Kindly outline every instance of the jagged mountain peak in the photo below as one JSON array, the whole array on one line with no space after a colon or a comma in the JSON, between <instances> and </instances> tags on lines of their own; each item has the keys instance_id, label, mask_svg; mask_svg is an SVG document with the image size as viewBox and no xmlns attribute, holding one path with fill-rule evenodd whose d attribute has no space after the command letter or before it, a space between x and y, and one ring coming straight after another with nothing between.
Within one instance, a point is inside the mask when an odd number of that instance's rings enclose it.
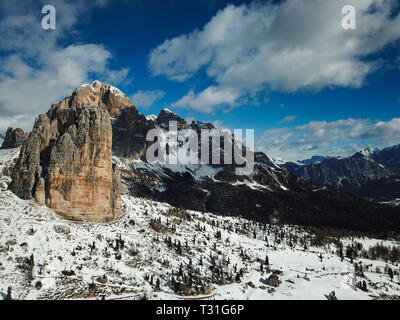
<instances>
[{"instance_id":1,"label":"jagged mountain peak","mask_svg":"<svg viewBox=\"0 0 400 320\"><path fill-rule=\"evenodd\" d=\"M97 92L101 92L101 90L108 91L117 96L122 96L126 98L128 98L126 94L125 94L119 89L109 84L101 82L97 80L94 80L93 82L81 85L82 86L78 87L76 91L78 91L82 90L86 88L90 88L92 91Z\"/></svg>"},{"instance_id":2,"label":"jagged mountain peak","mask_svg":"<svg viewBox=\"0 0 400 320\"><path fill-rule=\"evenodd\" d=\"M366 156L368 156L372 155L375 151L376 150L369 147L366 148L361 150L360 153Z\"/></svg>"},{"instance_id":3,"label":"jagged mountain peak","mask_svg":"<svg viewBox=\"0 0 400 320\"><path fill-rule=\"evenodd\" d=\"M217 128L210 122L208 122L193 120L190 121L183 118L176 113L167 108L164 108L159 112L158 116L151 115L147 116L147 120L153 120L159 128L167 130L169 127L169 121L176 121L178 126L178 130L188 129L192 129L196 131L200 131L202 129L206 129L211 130Z\"/></svg>"},{"instance_id":4,"label":"jagged mountain peak","mask_svg":"<svg viewBox=\"0 0 400 320\"><path fill-rule=\"evenodd\" d=\"M167 108L163 108L158 115L156 120L155 121L156 125L162 129L168 130L169 126L169 122L172 121L176 121L178 126L178 130L186 129L189 128L189 127L186 121L175 113L171 111L171 110Z\"/></svg>"},{"instance_id":5,"label":"jagged mountain peak","mask_svg":"<svg viewBox=\"0 0 400 320\"><path fill-rule=\"evenodd\" d=\"M20 128L15 128L9 127L7 130L6 134L3 139L3 142L0 148L1 149L8 149L15 148L21 146L23 142L27 137L29 133L27 132L23 132L25 131Z\"/></svg>"},{"instance_id":6,"label":"jagged mountain peak","mask_svg":"<svg viewBox=\"0 0 400 320\"><path fill-rule=\"evenodd\" d=\"M351 158L357 159L360 158L364 158L373 159L378 150L368 147L361 150L354 154Z\"/></svg>"},{"instance_id":7,"label":"jagged mountain peak","mask_svg":"<svg viewBox=\"0 0 400 320\"><path fill-rule=\"evenodd\" d=\"M91 83L84 84L77 88L70 97L67 97L61 101L53 104L48 114L50 117L57 110L69 108L76 108L81 106L96 107L102 108L108 111L109 115L113 118L117 117L121 110L129 106L134 106L133 102L120 90L108 84L96 80Z\"/></svg>"},{"instance_id":8,"label":"jagged mountain peak","mask_svg":"<svg viewBox=\"0 0 400 320\"><path fill-rule=\"evenodd\" d=\"M176 114L176 113L172 111L166 107L164 108L160 111L160 113L163 112L163 113Z\"/></svg>"},{"instance_id":9,"label":"jagged mountain peak","mask_svg":"<svg viewBox=\"0 0 400 320\"><path fill-rule=\"evenodd\" d=\"M324 161L325 160L331 158L329 157L322 156L316 155L315 155L308 159L297 161L300 163L305 165L315 163L319 163Z\"/></svg>"}]
</instances>

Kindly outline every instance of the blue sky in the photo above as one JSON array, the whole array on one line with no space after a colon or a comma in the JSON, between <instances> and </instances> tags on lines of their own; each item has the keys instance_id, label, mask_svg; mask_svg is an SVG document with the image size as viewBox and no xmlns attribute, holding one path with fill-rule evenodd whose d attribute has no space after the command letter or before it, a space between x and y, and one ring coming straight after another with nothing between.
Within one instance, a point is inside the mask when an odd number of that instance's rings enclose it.
<instances>
[{"instance_id":1,"label":"blue sky","mask_svg":"<svg viewBox=\"0 0 400 320\"><path fill-rule=\"evenodd\" d=\"M69 95L78 85L97 79L108 82L124 91L143 114L156 114L166 106L185 118L214 122L220 127L235 128L255 128L257 148L266 152L270 156L294 160L310 157L315 154L330 155L347 155L365 147L381 147L400 143L400 42L400 23L398 1L371 0L337 1L313 0L259 1L151 0L121 1L115 0L79 1L27 1L22 5L10 0L0 3L0 33L4 39L0 45L0 131L4 132L8 125L19 126L29 131L36 115L47 111L51 103ZM57 11L57 30L41 30L41 9L44 4L53 4ZM341 26L341 8L346 4L352 4L356 9L357 30L344 30Z\"/></svg>"}]
</instances>

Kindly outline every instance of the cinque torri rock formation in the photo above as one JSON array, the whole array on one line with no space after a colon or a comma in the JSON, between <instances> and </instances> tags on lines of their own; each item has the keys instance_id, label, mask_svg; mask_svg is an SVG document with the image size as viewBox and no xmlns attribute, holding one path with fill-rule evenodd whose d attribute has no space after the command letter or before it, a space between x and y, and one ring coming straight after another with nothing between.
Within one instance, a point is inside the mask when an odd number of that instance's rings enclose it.
<instances>
[{"instance_id":1,"label":"cinque torri rock formation","mask_svg":"<svg viewBox=\"0 0 400 320\"><path fill-rule=\"evenodd\" d=\"M134 107L131 101L117 89L105 84L96 81L88 85L81 86L69 97L51 107L47 114L42 114L37 117L31 133L22 146L20 155L12 174L12 180L9 189L22 199L30 199L35 198L40 204L45 204L50 208L69 219L98 222L108 222L114 220L118 217L120 209L120 174L118 168L112 164L112 129L110 115L115 116L125 107L130 106Z\"/></svg>"}]
</instances>

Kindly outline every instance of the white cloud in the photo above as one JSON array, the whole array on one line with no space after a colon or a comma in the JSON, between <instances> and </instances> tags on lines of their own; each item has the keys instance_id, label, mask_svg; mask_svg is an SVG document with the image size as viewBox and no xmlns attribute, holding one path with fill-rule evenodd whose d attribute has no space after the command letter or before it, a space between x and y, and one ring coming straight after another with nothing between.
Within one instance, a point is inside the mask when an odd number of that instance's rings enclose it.
<instances>
[{"instance_id":1,"label":"white cloud","mask_svg":"<svg viewBox=\"0 0 400 320\"><path fill-rule=\"evenodd\" d=\"M225 89L221 89L214 86L211 86L196 95L192 90L186 95L179 100L171 104L172 107L181 108L186 108L193 109L198 111L207 113L212 111L215 106L225 105L229 105L233 106L236 100L239 96L239 94L233 90L229 88Z\"/></svg>"},{"instance_id":2,"label":"white cloud","mask_svg":"<svg viewBox=\"0 0 400 320\"><path fill-rule=\"evenodd\" d=\"M289 123L295 120L296 118L297 120L297 116L291 115L293 116L287 116L280 121L279 120L279 124L284 124Z\"/></svg>"},{"instance_id":3,"label":"white cloud","mask_svg":"<svg viewBox=\"0 0 400 320\"><path fill-rule=\"evenodd\" d=\"M303 125L290 128L286 127L277 129L266 130L257 142L259 150L263 151L269 156L277 158L279 157L290 160L298 160L308 158L314 155L329 155L333 156L340 155L350 155L362 148L369 146L378 147L383 147L398 144L400 140L400 118L395 118L386 122L378 121L374 121L370 119L354 119L350 118L330 122L326 121L313 121Z\"/></svg>"},{"instance_id":4,"label":"white cloud","mask_svg":"<svg viewBox=\"0 0 400 320\"><path fill-rule=\"evenodd\" d=\"M222 120L214 120L212 123L215 127L219 129L223 128L223 124L225 122Z\"/></svg>"},{"instance_id":5,"label":"white cloud","mask_svg":"<svg viewBox=\"0 0 400 320\"><path fill-rule=\"evenodd\" d=\"M165 96L165 92L160 90L148 91L144 91L140 90L131 96L131 98L136 107L140 107L147 108L153 105L155 101L161 99Z\"/></svg>"},{"instance_id":6,"label":"white cloud","mask_svg":"<svg viewBox=\"0 0 400 320\"><path fill-rule=\"evenodd\" d=\"M31 130L33 119L40 113L44 113L49 109L51 104L69 95L78 86L95 78L100 80L109 82L116 85L122 82L129 81L128 77L129 69L116 70L109 67L109 63L112 59L112 55L106 48L99 44L69 44L66 37L77 32L73 27L81 17L88 14L89 10L95 6L106 6L106 1L102 0L93 2L89 5L80 1L74 4L64 1L57 1L55 5L57 13L57 21L56 30L42 30L41 25L41 4L34 1L25 1L23 6L14 1L6 1L1 5L4 15L0 21L0 32L3 36L0 42L1 67L0 72L0 132L4 132L8 126L21 127L25 130Z\"/></svg>"},{"instance_id":7,"label":"white cloud","mask_svg":"<svg viewBox=\"0 0 400 320\"><path fill-rule=\"evenodd\" d=\"M362 87L367 75L379 68L380 64L375 61L369 61L364 58L400 38L400 15L393 16L392 8L398 2L394 0L337 0L333 1L319 0L287 0L280 4L256 2L250 5L235 6L231 5L220 11L201 29L167 40L149 53L149 68L154 76L164 75L173 80L185 81L203 69L215 83L200 93L190 92L175 104L209 113L213 108L226 104L235 105L245 96L256 92L268 90L277 90L292 92L302 89L318 90L325 87L339 86L344 87ZM344 30L341 25L341 8L349 3L357 8L357 30Z\"/></svg>"}]
</instances>

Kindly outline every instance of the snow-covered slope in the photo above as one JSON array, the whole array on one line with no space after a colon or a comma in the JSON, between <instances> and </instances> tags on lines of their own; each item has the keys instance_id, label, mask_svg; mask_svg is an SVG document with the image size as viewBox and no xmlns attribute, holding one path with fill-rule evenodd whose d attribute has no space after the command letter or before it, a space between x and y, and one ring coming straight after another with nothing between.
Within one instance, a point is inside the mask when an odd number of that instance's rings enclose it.
<instances>
[{"instance_id":1,"label":"snow-covered slope","mask_svg":"<svg viewBox=\"0 0 400 320\"><path fill-rule=\"evenodd\" d=\"M48 208L16 198L10 191L1 191L0 196L0 291L5 293L11 285L13 298L26 299L70 299L99 298L103 296L107 299L139 299L145 297L155 299L185 299L189 296L173 293L171 280L180 281L192 274L192 294L197 298L222 299L326 299L330 291L335 291L338 299L373 299L380 295L399 296L399 284L390 281L388 275L365 271L365 278L357 278L368 282L368 293L354 287L354 265L347 259L341 260L337 254L335 245L331 243L319 247L312 245L313 236L296 227L263 226L240 218L220 217L205 213L174 210L168 205L138 198L123 197L123 214L119 220L111 224L95 224L64 221ZM371 271L385 268L386 262L358 258L355 262L370 266ZM275 289L265 283L273 270L279 270L281 285ZM357 240L366 248L379 241L371 239ZM197 281L204 290L197 294L193 290ZM243 269L243 275L237 283L235 270ZM220 269L224 276L210 269L214 265L215 270ZM264 263L267 254L269 259L269 269ZM300 242L304 240L307 244L307 249ZM178 275L182 264L182 278ZM171 245L166 241L171 236ZM344 244L352 242L344 239ZM158 280L161 287L156 288ZM399 244L390 242L385 245ZM260 268L263 261L263 272ZM388 264L395 270L395 266Z\"/></svg>"},{"instance_id":2,"label":"snow-covered slope","mask_svg":"<svg viewBox=\"0 0 400 320\"><path fill-rule=\"evenodd\" d=\"M14 164L14 162L18 156L20 151L20 147L16 148L10 149L0 149L0 189L2 190L6 190L11 180L10 176L11 170Z\"/></svg>"}]
</instances>

